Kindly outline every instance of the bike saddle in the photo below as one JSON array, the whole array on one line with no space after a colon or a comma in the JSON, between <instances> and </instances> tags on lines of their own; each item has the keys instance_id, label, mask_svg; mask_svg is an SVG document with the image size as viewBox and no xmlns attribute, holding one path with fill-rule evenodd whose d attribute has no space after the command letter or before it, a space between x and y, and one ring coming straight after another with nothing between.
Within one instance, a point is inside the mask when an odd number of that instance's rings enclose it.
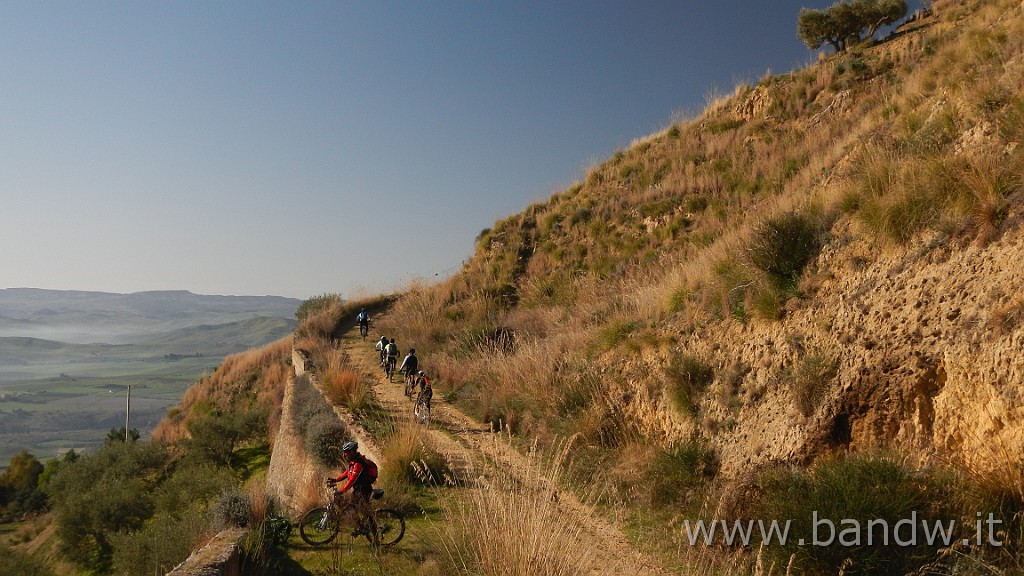
<instances>
[{"instance_id":1,"label":"bike saddle","mask_svg":"<svg viewBox=\"0 0 1024 576\"><path fill-rule=\"evenodd\" d=\"M384 494L385 490L382 488L375 488L372 492L372 498L378 500L382 498Z\"/></svg>"}]
</instances>

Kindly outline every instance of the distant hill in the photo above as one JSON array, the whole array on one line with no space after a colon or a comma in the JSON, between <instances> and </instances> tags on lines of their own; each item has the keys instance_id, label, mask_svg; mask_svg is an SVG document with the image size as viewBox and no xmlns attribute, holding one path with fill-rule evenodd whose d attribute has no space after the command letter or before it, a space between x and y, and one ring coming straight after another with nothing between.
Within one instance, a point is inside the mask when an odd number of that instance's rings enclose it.
<instances>
[{"instance_id":1,"label":"distant hill","mask_svg":"<svg viewBox=\"0 0 1024 576\"><path fill-rule=\"evenodd\" d=\"M293 319L301 300L276 296L235 296L201 295L185 291L151 291L126 294L80 291L66 291L29 288L0 289L0 337L27 337L83 344L90 343L124 344L138 342L140 337L189 328L227 324L258 318L276 318Z\"/></svg>"},{"instance_id":2,"label":"distant hill","mask_svg":"<svg viewBox=\"0 0 1024 576\"><path fill-rule=\"evenodd\" d=\"M0 337L0 366L22 366L42 364L88 363L175 359L189 356L218 358L250 348L261 346L290 334L296 327L295 319L258 317L240 321L214 325L200 325L158 334L139 336L137 342L132 344L82 343L69 343L30 337Z\"/></svg>"}]
</instances>

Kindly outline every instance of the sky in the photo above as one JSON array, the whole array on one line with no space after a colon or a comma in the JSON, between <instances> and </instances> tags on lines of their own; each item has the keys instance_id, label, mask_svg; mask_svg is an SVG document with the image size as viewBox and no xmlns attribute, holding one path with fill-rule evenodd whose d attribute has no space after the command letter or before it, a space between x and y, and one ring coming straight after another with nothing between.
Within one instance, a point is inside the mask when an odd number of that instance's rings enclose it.
<instances>
[{"instance_id":1,"label":"sky","mask_svg":"<svg viewBox=\"0 0 1024 576\"><path fill-rule=\"evenodd\" d=\"M636 140L700 112L708 102L744 83L805 66L818 58L795 35L800 7L825 8L834 0L518 1L295 1L11 0L0 3L0 286L126 293L153 290L187 290L202 294L308 297L330 293L349 298L401 290L414 281L432 283L455 273L470 255L478 232L581 180L589 169Z\"/></svg>"}]
</instances>

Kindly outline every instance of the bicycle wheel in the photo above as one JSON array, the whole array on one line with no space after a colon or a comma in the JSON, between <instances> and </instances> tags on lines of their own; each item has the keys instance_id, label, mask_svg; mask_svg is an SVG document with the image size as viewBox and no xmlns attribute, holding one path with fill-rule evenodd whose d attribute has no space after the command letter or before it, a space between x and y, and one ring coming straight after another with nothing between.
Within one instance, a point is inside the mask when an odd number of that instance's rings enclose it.
<instances>
[{"instance_id":1,"label":"bicycle wheel","mask_svg":"<svg viewBox=\"0 0 1024 576\"><path fill-rule=\"evenodd\" d=\"M305 513L299 522L299 534L303 541L312 546L323 545L332 542L339 532L338 518L326 507L317 507Z\"/></svg>"},{"instance_id":2,"label":"bicycle wheel","mask_svg":"<svg viewBox=\"0 0 1024 576\"><path fill-rule=\"evenodd\" d=\"M428 405L421 401L417 401L414 411L415 420L419 423L425 425L429 425L430 417L430 409Z\"/></svg>"},{"instance_id":3,"label":"bicycle wheel","mask_svg":"<svg viewBox=\"0 0 1024 576\"><path fill-rule=\"evenodd\" d=\"M395 362L389 357L386 364L386 373L390 382L394 381L393 380L393 375L395 367Z\"/></svg>"},{"instance_id":4,"label":"bicycle wheel","mask_svg":"<svg viewBox=\"0 0 1024 576\"><path fill-rule=\"evenodd\" d=\"M377 539L380 547L391 547L398 543L404 535L405 529L405 523L404 518L399 511L391 509L380 509L376 511Z\"/></svg>"}]
</instances>

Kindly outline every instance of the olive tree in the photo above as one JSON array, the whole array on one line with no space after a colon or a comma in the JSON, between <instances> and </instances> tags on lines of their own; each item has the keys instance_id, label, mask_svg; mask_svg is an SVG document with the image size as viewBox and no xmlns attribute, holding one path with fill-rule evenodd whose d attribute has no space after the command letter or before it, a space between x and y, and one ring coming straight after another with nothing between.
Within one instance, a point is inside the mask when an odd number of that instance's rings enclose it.
<instances>
[{"instance_id":1,"label":"olive tree","mask_svg":"<svg viewBox=\"0 0 1024 576\"><path fill-rule=\"evenodd\" d=\"M798 37L811 49L817 49L827 43L838 52L844 52L850 44L872 38L880 27L892 24L907 14L908 7L905 0L851 0L847 2L841 0L828 8L821 10L802 8L798 16L797 29Z\"/></svg>"},{"instance_id":2,"label":"olive tree","mask_svg":"<svg viewBox=\"0 0 1024 576\"><path fill-rule=\"evenodd\" d=\"M73 462L61 465L47 484L47 491L57 515L57 533L60 539L60 547L65 556L83 568L101 573L109 571L113 553L112 539L115 535L140 529L154 512L153 489L164 477L170 463L169 453L162 445L140 442L114 442L105 444L97 453L81 457Z\"/></svg>"}]
</instances>

